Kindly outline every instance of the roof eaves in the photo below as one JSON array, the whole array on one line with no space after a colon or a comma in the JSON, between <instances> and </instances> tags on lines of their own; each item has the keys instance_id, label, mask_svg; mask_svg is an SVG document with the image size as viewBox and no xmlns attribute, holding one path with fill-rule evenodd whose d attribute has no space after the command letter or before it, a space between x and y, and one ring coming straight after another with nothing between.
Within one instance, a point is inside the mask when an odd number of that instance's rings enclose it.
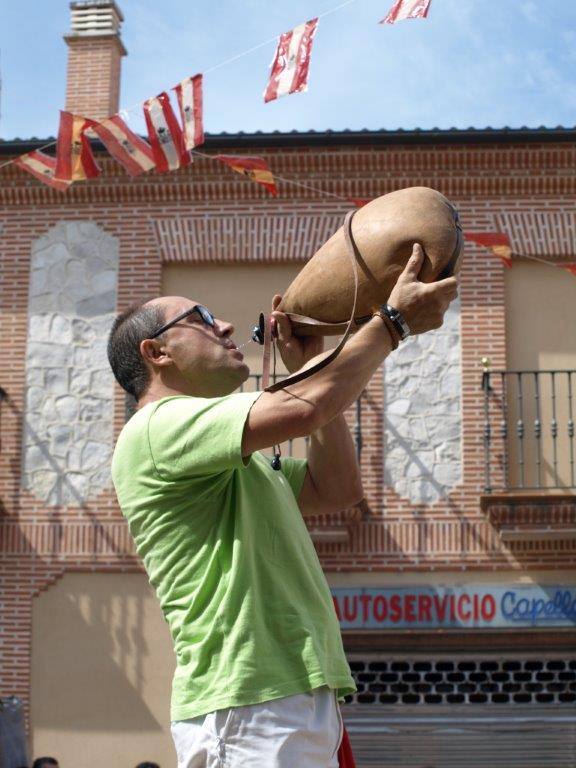
<instances>
[{"instance_id":1,"label":"roof eaves","mask_svg":"<svg viewBox=\"0 0 576 768\"><path fill-rule=\"evenodd\" d=\"M321 131L262 132L258 131L250 133L241 132L231 133L206 134L203 148L208 150L222 148L300 146L366 145L407 144L459 144L572 142L576 141L576 127L558 127L552 128L541 127L535 128L522 127L514 128L421 129L373 130L366 129L356 130L347 129L338 131L327 130ZM0 140L0 155L17 155L32 151L56 141L53 137L39 139L34 137L27 139ZM92 142L96 150L103 148L100 142Z\"/></svg>"}]
</instances>

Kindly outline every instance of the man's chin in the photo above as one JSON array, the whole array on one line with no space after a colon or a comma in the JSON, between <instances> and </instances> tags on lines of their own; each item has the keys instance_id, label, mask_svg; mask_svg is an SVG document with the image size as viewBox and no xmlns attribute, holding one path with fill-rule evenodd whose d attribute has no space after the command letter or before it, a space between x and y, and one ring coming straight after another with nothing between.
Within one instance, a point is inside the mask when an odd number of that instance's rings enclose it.
<instances>
[{"instance_id":1,"label":"man's chin","mask_svg":"<svg viewBox=\"0 0 576 768\"><path fill-rule=\"evenodd\" d=\"M225 376L221 377L218 383L218 396L223 396L232 393L240 388L248 379L250 375L250 369L247 363L242 362L232 370L228 370Z\"/></svg>"}]
</instances>

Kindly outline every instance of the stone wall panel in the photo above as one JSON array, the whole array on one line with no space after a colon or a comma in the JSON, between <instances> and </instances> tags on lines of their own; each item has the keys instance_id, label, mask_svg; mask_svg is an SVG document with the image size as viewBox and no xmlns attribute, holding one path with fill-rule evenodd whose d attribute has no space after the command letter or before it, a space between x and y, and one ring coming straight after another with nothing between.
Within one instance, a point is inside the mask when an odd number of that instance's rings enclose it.
<instances>
[{"instance_id":1,"label":"stone wall panel","mask_svg":"<svg viewBox=\"0 0 576 768\"><path fill-rule=\"evenodd\" d=\"M415 504L430 504L444 498L462 481L461 414L461 379L460 305L458 299L451 306L446 314L443 327L435 331L409 338L387 359L385 367L385 481L400 496Z\"/></svg>"},{"instance_id":2,"label":"stone wall panel","mask_svg":"<svg viewBox=\"0 0 576 768\"><path fill-rule=\"evenodd\" d=\"M80 506L111 484L109 467L113 448L113 378L106 358L106 339L116 311L119 250L118 241L92 221L59 223L32 244L29 290L29 315L26 358L26 405L24 433L22 486L50 506Z\"/></svg>"}]
</instances>

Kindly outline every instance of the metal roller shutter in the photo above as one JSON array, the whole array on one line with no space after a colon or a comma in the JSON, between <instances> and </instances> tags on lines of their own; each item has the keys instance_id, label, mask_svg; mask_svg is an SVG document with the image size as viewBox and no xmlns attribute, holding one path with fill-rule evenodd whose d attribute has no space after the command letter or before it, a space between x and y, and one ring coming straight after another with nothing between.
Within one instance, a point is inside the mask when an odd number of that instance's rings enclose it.
<instances>
[{"instance_id":1,"label":"metal roller shutter","mask_svg":"<svg viewBox=\"0 0 576 768\"><path fill-rule=\"evenodd\" d=\"M358 768L576 768L576 658L538 654L518 656L489 654L479 656L395 657L390 659L381 654L350 655L350 662L359 690L342 708Z\"/></svg>"},{"instance_id":2,"label":"metal roller shutter","mask_svg":"<svg viewBox=\"0 0 576 768\"><path fill-rule=\"evenodd\" d=\"M426 712L415 712L413 707L402 715L388 707L379 712L372 706L343 707L344 717L358 768L574 768L576 764L576 713L550 712L541 708L521 712L505 706L493 705L472 713L459 706L444 712L435 707L429 707Z\"/></svg>"}]
</instances>

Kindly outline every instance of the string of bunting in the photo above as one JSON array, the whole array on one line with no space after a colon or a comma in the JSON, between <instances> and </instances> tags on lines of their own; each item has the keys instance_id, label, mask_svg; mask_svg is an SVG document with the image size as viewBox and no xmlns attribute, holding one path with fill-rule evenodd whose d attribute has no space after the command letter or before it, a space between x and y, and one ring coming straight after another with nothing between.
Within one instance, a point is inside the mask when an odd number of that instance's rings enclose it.
<instances>
[{"instance_id":1,"label":"string of bunting","mask_svg":"<svg viewBox=\"0 0 576 768\"><path fill-rule=\"evenodd\" d=\"M148 142L134 134L123 119L133 108L128 108L113 116L97 121L61 110L56 162L42 151L54 145L54 141L17 159L0 164L1 168L13 162L45 184L63 192L74 182L96 177L100 172L91 152L86 132L90 131L100 139L110 153L130 174L135 176L153 169L161 173L172 171L189 164L192 158L186 153L204 142L203 119L203 75L199 73L184 80L172 89L176 92L182 125L178 124L167 93L163 92L134 107L143 109L148 135ZM206 70L211 72L257 50L273 41L277 43L264 95L266 104L282 96L306 91L313 43L319 20L357 0L345 0L338 5L287 32L253 47ZM391 23L410 18L426 18L431 0L396 0L382 22ZM61 154L65 159L59 160Z\"/></svg>"},{"instance_id":2,"label":"string of bunting","mask_svg":"<svg viewBox=\"0 0 576 768\"><path fill-rule=\"evenodd\" d=\"M20 168L45 184L61 192L66 192L73 183L97 177L101 173L93 155L88 134L98 138L110 154L133 177L154 170L160 173L167 173L189 165L198 156L219 162L263 186L273 195L278 195L276 180L309 189L362 207L370 201L366 199L348 199L307 184L275 175L263 157L240 155L211 155L197 150L204 142L203 109L203 73L198 73L183 80L171 89L175 92L180 115L179 122L166 91L145 100L142 105L147 131L147 140L134 133L122 117L131 111L127 109L99 121L61 110L55 158L41 151L50 147L52 143L0 165L0 169L13 162ZM275 38L277 45L263 97L265 104L283 96L306 91L313 44L320 19L355 1L346 0L337 6ZM491 250L508 269L512 267L512 248L508 234L496 232L467 232L465 238ZM379 24L392 24L406 19L427 18L432 0L396 0ZM272 42L266 41L206 70L211 72ZM552 264L564 268L576 277L576 263ZM527 257L551 265L547 260Z\"/></svg>"},{"instance_id":3,"label":"string of bunting","mask_svg":"<svg viewBox=\"0 0 576 768\"><path fill-rule=\"evenodd\" d=\"M498 232L464 232L465 239L487 248L492 251L493 255L500 259L504 266L509 269L513 267L513 262L512 257L514 253L510 239L506 233ZM561 262L557 263L531 255L516 253L515 255L519 257L539 262L547 265L564 269L576 277L576 262Z\"/></svg>"}]
</instances>

